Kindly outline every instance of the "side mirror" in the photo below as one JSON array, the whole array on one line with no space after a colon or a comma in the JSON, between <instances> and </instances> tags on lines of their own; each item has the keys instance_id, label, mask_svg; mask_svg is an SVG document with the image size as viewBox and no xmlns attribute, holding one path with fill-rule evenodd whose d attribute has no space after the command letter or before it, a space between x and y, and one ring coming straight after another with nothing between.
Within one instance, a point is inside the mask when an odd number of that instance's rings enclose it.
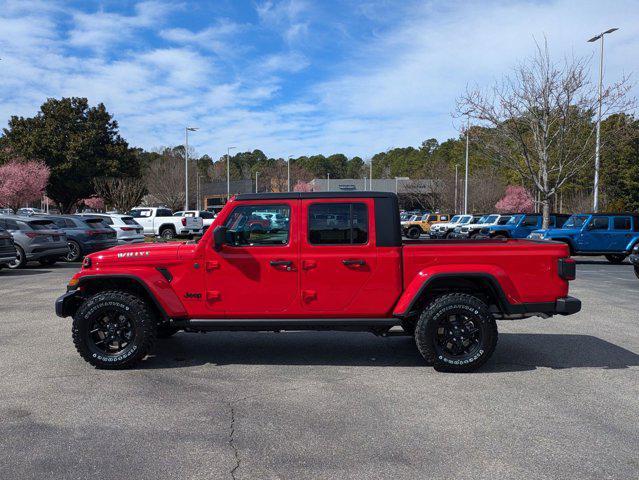
<instances>
[{"instance_id":1,"label":"side mirror","mask_svg":"<svg viewBox=\"0 0 639 480\"><path fill-rule=\"evenodd\" d=\"M226 243L226 239L227 227L223 226L216 226L213 232L214 248L217 251L221 250L224 243Z\"/></svg>"}]
</instances>

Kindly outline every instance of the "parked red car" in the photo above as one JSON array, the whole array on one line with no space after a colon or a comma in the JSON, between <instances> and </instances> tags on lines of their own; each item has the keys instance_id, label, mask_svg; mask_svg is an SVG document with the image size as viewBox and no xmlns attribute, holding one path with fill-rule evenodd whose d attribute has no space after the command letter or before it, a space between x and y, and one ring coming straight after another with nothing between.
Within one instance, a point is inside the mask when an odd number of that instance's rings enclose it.
<instances>
[{"instance_id":1,"label":"parked red car","mask_svg":"<svg viewBox=\"0 0 639 480\"><path fill-rule=\"evenodd\" d=\"M356 192L348 193L241 194L227 203L209 230L197 244L161 244L118 247L86 257L82 270L73 277L66 293L55 302L58 316L73 316L73 339L81 357L98 368L123 368L137 363L151 351L156 336L167 337L180 330L190 332L224 330L361 330L387 336L397 326L415 337L417 346L427 363L446 371L474 371L492 355L497 341L496 319L513 319L538 315L571 314L580 310L580 301L568 295L569 281L575 278L575 265L565 244L527 240L493 239L466 241L435 240L402 242L397 197L391 193ZM255 211L277 214L289 220L276 228L265 225L257 232L251 228Z\"/></svg>"}]
</instances>

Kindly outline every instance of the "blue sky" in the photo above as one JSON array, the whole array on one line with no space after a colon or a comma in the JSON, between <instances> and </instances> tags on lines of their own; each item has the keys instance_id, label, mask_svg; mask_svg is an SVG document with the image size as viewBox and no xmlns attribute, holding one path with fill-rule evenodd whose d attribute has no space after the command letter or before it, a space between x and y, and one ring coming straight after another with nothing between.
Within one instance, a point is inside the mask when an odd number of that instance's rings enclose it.
<instances>
[{"instance_id":1,"label":"blue sky","mask_svg":"<svg viewBox=\"0 0 639 480\"><path fill-rule=\"evenodd\" d=\"M189 139L198 153L219 157L230 144L244 150L260 148L272 156L341 152L362 157L397 146L418 145L427 137L442 140L458 134L458 123L451 117L456 98L469 85L488 86L534 50L534 40L547 36L553 55L592 55L596 48L585 40L610 26L621 28L606 40L606 79L613 80L637 70L639 63L639 1L560 1L484 1L480 2L367 0L361 1L260 0L178 1L76 1L0 0L0 125L5 126L10 114L33 115L47 97L86 96L92 103L103 102L119 122L122 135L133 145L150 149L182 143L184 125L200 127ZM596 74L596 57L591 68Z\"/></svg>"}]
</instances>

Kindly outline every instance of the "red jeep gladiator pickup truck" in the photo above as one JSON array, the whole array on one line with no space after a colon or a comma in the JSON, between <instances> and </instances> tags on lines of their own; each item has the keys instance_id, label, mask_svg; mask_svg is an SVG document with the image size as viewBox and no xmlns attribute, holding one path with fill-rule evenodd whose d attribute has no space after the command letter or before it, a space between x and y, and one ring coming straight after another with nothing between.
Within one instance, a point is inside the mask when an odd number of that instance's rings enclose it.
<instances>
[{"instance_id":1,"label":"red jeep gladiator pickup truck","mask_svg":"<svg viewBox=\"0 0 639 480\"><path fill-rule=\"evenodd\" d=\"M87 256L80 271L70 281L67 292L56 301L56 314L62 317L73 316L73 342L83 359L99 368L126 368L143 359L151 350L157 337L168 337L180 330L191 332L226 330L278 331L287 330L344 330L369 331L379 335L398 333L413 335L424 360L439 370L463 372L475 370L491 356L497 343L496 320L571 314L580 311L580 301L568 296L568 281L575 278L575 266L566 244L543 241L502 239L402 241L397 197L391 193L365 192L339 193L240 194L229 201L198 244L172 243L120 246ZM265 218L269 222L254 222L255 217Z\"/></svg>"}]
</instances>

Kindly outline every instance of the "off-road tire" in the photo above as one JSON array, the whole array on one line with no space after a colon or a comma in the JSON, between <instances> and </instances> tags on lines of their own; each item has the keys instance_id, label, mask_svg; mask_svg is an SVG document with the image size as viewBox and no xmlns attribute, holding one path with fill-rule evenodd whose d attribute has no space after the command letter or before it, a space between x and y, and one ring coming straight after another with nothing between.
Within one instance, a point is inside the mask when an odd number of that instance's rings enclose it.
<instances>
[{"instance_id":1,"label":"off-road tire","mask_svg":"<svg viewBox=\"0 0 639 480\"><path fill-rule=\"evenodd\" d=\"M26 255L23 249L19 245L15 245L17 259L15 261L8 264L9 269L16 269L23 268L25 267L27 262L26 259Z\"/></svg>"},{"instance_id":2,"label":"off-road tire","mask_svg":"<svg viewBox=\"0 0 639 480\"><path fill-rule=\"evenodd\" d=\"M407 238L415 240L419 239L420 235L422 234L422 230L418 227L414 226L409 228L408 229L406 233Z\"/></svg>"},{"instance_id":3,"label":"off-road tire","mask_svg":"<svg viewBox=\"0 0 639 480\"><path fill-rule=\"evenodd\" d=\"M167 324L160 324L156 326L156 338L161 339L167 339L171 337L177 333L180 329Z\"/></svg>"},{"instance_id":4,"label":"off-road tire","mask_svg":"<svg viewBox=\"0 0 639 480\"><path fill-rule=\"evenodd\" d=\"M463 293L453 293L438 297L424 308L417 323L415 331L415 340L419 351L428 364L434 365L435 370L449 372L470 372L476 370L490 358L494 351L496 346L498 335L496 322L487 305L478 298L472 295ZM437 334L440 323L454 313L462 313L473 321L480 330L479 340L476 351L471 351L468 355L457 357L449 354L437 344Z\"/></svg>"},{"instance_id":5,"label":"off-road tire","mask_svg":"<svg viewBox=\"0 0 639 480\"><path fill-rule=\"evenodd\" d=\"M171 227L164 227L160 232L160 236L165 240L172 240L176 237L176 233L174 229Z\"/></svg>"},{"instance_id":6,"label":"off-road tire","mask_svg":"<svg viewBox=\"0 0 639 480\"><path fill-rule=\"evenodd\" d=\"M74 240L70 240L66 243L68 243L69 249L69 253L65 256L65 260L70 263L73 262L77 262L81 260L83 256L82 249L79 243Z\"/></svg>"},{"instance_id":7,"label":"off-road tire","mask_svg":"<svg viewBox=\"0 0 639 480\"><path fill-rule=\"evenodd\" d=\"M622 264L626 257L626 255L622 254L607 254L609 255L605 255L605 257L608 261L609 262L613 264Z\"/></svg>"},{"instance_id":8,"label":"off-road tire","mask_svg":"<svg viewBox=\"0 0 639 480\"><path fill-rule=\"evenodd\" d=\"M99 369L122 369L132 367L146 357L153 347L156 337L156 324L150 309L146 303L137 296L124 291L114 290L109 290L94 294L80 306L73 317L72 331L73 341L78 352L87 362ZM104 354L97 349L89 337L88 328L95 318L105 314L108 312L126 315L133 325L135 333L132 341L120 352L114 355Z\"/></svg>"}]
</instances>

